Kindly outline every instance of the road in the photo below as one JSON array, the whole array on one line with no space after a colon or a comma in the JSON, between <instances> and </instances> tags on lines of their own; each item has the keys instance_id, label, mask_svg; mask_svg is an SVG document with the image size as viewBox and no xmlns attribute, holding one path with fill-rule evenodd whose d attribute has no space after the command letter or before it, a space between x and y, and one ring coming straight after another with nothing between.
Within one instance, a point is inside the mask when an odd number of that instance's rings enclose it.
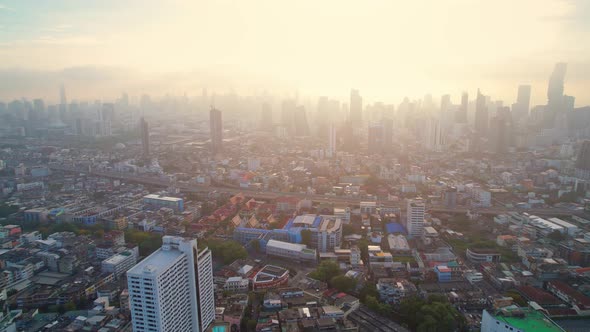
<instances>
[{"instance_id":1,"label":"road","mask_svg":"<svg viewBox=\"0 0 590 332\"><path fill-rule=\"evenodd\" d=\"M302 193L262 191L245 188L238 188L223 186L213 186L196 184L178 183L172 183L168 178L160 178L141 176L120 172L108 172L68 167L61 165L50 164L49 169L74 173L84 173L97 176L163 187L168 187L172 185L184 192L199 193L208 193L213 191L217 191L232 194L242 193L249 197L270 200L286 196L312 200L316 202L331 203L347 205L358 206L363 199L351 197L330 196ZM524 212L547 216L569 216L582 214L583 210L576 210L557 208L542 208L526 209L495 207L486 208L468 209L463 207L449 208L442 206L429 206L428 211L433 212L464 214L470 211L485 215L496 215L511 212ZM385 206L396 206L403 210L405 209L405 205L400 202L393 202L385 200L376 200L376 204L382 204Z\"/></svg>"}]
</instances>

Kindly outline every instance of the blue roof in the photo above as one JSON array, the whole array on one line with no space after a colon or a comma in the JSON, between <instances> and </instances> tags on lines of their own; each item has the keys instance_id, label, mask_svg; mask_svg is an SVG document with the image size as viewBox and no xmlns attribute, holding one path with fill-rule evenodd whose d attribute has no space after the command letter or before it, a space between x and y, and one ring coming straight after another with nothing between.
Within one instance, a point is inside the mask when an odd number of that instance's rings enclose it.
<instances>
[{"instance_id":1,"label":"blue roof","mask_svg":"<svg viewBox=\"0 0 590 332\"><path fill-rule=\"evenodd\" d=\"M407 234L407 232L404 226L398 223L387 223L386 226L387 233L400 233Z\"/></svg>"}]
</instances>

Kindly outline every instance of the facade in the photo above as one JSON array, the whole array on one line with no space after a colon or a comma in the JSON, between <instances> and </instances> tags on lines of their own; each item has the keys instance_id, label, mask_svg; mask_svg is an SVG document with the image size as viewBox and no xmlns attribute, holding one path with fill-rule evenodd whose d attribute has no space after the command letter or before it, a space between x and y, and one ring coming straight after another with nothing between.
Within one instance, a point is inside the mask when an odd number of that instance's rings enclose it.
<instances>
[{"instance_id":1,"label":"facade","mask_svg":"<svg viewBox=\"0 0 590 332\"><path fill-rule=\"evenodd\" d=\"M360 95L358 90L352 88L350 96L350 107L349 120L353 127L360 127L362 123L362 98Z\"/></svg>"},{"instance_id":2,"label":"facade","mask_svg":"<svg viewBox=\"0 0 590 332\"><path fill-rule=\"evenodd\" d=\"M248 279L237 276L238 277L231 277L227 279L223 287L223 290L229 292L247 292L249 288L249 283Z\"/></svg>"},{"instance_id":3,"label":"facade","mask_svg":"<svg viewBox=\"0 0 590 332\"><path fill-rule=\"evenodd\" d=\"M301 262L302 261L316 262L317 258L316 250L307 248L307 246L303 244L298 244L286 242L275 240L269 240L266 246L266 251L267 255L279 257L292 260Z\"/></svg>"},{"instance_id":4,"label":"facade","mask_svg":"<svg viewBox=\"0 0 590 332\"><path fill-rule=\"evenodd\" d=\"M281 267L276 266L272 265L266 265L253 277L252 282L253 290L259 290L263 289L274 288L288 284L289 275L289 271Z\"/></svg>"},{"instance_id":5,"label":"facade","mask_svg":"<svg viewBox=\"0 0 590 332\"><path fill-rule=\"evenodd\" d=\"M470 248L466 248L466 256L471 262L476 263L495 262L499 262L501 257L500 253L496 252L492 250L482 249Z\"/></svg>"},{"instance_id":6,"label":"facade","mask_svg":"<svg viewBox=\"0 0 590 332\"><path fill-rule=\"evenodd\" d=\"M151 194L143 197L144 204L152 206L158 208L164 207L173 209L177 212L184 212L184 202L182 198L170 197L162 196Z\"/></svg>"},{"instance_id":7,"label":"facade","mask_svg":"<svg viewBox=\"0 0 590 332\"><path fill-rule=\"evenodd\" d=\"M411 237L418 237L422 235L424 225L425 205L422 200L408 200L407 207L407 221L406 226L408 233Z\"/></svg>"},{"instance_id":8,"label":"facade","mask_svg":"<svg viewBox=\"0 0 590 332\"><path fill-rule=\"evenodd\" d=\"M206 250L198 252L196 240L169 236L163 236L163 246L127 272L131 314L134 332L161 331L205 331L212 320L209 320L210 312L214 315L215 307L200 292L208 284L213 292L211 266L208 270L204 265L210 262L210 253Z\"/></svg>"}]
</instances>

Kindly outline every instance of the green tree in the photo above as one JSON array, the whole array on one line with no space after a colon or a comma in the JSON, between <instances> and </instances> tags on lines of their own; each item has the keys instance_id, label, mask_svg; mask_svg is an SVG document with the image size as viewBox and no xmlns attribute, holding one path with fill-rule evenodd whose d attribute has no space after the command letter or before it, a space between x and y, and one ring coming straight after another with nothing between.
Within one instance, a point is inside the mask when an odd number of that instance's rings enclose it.
<instances>
[{"instance_id":1,"label":"green tree","mask_svg":"<svg viewBox=\"0 0 590 332\"><path fill-rule=\"evenodd\" d=\"M340 268L336 262L330 261L322 261L315 271L314 271L309 274L311 278L322 281L328 282L333 278L341 274Z\"/></svg>"},{"instance_id":2,"label":"green tree","mask_svg":"<svg viewBox=\"0 0 590 332\"><path fill-rule=\"evenodd\" d=\"M206 241L206 244L210 249L214 258L219 259L225 264L229 264L238 259L246 258L248 254L245 248L239 243L233 240L223 241L215 239L210 239Z\"/></svg>"},{"instance_id":3,"label":"green tree","mask_svg":"<svg viewBox=\"0 0 590 332\"><path fill-rule=\"evenodd\" d=\"M357 283L356 279L351 278L343 275L339 275L330 279L330 286L335 288L342 292L346 292L347 293L352 292L355 288Z\"/></svg>"},{"instance_id":4,"label":"green tree","mask_svg":"<svg viewBox=\"0 0 590 332\"><path fill-rule=\"evenodd\" d=\"M359 297L361 301L365 301L368 296L373 296L371 297L378 298L379 294L374 283L370 283L368 282L364 284L359 293Z\"/></svg>"}]
</instances>

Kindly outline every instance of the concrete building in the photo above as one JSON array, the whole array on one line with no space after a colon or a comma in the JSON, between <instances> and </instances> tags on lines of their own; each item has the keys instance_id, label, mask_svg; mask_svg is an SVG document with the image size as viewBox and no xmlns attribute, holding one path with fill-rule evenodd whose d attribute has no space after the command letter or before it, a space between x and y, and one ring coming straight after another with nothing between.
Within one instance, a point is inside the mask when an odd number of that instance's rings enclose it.
<instances>
[{"instance_id":1,"label":"concrete building","mask_svg":"<svg viewBox=\"0 0 590 332\"><path fill-rule=\"evenodd\" d=\"M196 240L170 236L164 236L162 247L143 260L127 272L130 301L130 308L134 332L161 331L205 331L215 316L215 307L213 301L213 282L210 252L206 249L199 252Z\"/></svg>"},{"instance_id":2,"label":"concrete building","mask_svg":"<svg viewBox=\"0 0 590 332\"><path fill-rule=\"evenodd\" d=\"M275 240L269 240L266 246L266 251L267 255L272 256L283 258L300 262L305 261L316 262L317 258L316 250L308 248L303 244L298 244Z\"/></svg>"},{"instance_id":3,"label":"concrete building","mask_svg":"<svg viewBox=\"0 0 590 332\"><path fill-rule=\"evenodd\" d=\"M177 212L184 212L184 202L182 198L173 197L169 197L152 194L143 197L144 204L158 208L164 207L173 209Z\"/></svg>"},{"instance_id":4,"label":"concrete building","mask_svg":"<svg viewBox=\"0 0 590 332\"><path fill-rule=\"evenodd\" d=\"M384 302L390 304L398 304L405 298L417 294L417 289L415 285L409 281L405 279L381 278L378 282L376 286L379 294L379 299Z\"/></svg>"},{"instance_id":5,"label":"concrete building","mask_svg":"<svg viewBox=\"0 0 590 332\"><path fill-rule=\"evenodd\" d=\"M101 267L102 273L113 273L117 279L118 278L130 269L136 264L136 255L132 251L128 250L112 256L106 260L102 261Z\"/></svg>"},{"instance_id":6,"label":"concrete building","mask_svg":"<svg viewBox=\"0 0 590 332\"><path fill-rule=\"evenodd\" d=\"M245 278L239 277L241 276L237 276L235 277L231 277L227 279L223 287L223 290L229 292L247 292L249 288L249 280Z\"/></svg>"},{"instance_id":7,"label":"concrete building","mask_svg":"<svg viewBox=\"0 0 590 332\"><path fill-rule=\"evenodd\" d=\"M425 207L425 203L421 200L408 200L407 205L407 219L406 226L408 233L411 237L418 237L422 235L424 224Z\"/></svg>"}]
</instances>

